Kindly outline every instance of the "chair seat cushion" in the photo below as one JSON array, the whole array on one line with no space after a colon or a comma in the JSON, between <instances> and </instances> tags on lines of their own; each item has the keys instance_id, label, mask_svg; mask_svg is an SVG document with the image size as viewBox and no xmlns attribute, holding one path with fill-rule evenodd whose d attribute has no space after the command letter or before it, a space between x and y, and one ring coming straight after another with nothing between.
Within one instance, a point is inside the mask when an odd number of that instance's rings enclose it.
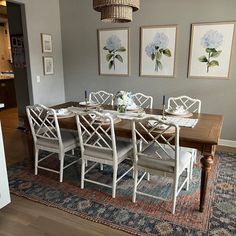
<instances>
[{"instance_id":1,"label":"chair seat cushion","mask_svg":"<svg viewBox=\"0 0 236 236\"><path fill-rule=\"evenodd\" d=\"M107 160L112 161L113 159L113 151L108 149L102 149L98 147L93 146L85 145L84 155L89 156L95 158ZM133 148L133 144L129 141L121 140L117 139L116 144L117 151L118 163L119 163L127 157L129 150L130 152Z\"/></svg>"},{"instance_id":2,"label":"chair seat cushion","mask_svg":"<svg viewBox=\"0 0 236 236\"><path fill-rule=\"evenodd\" d=\"M64 149L66 149L70 147L76 146L77 145L79 141L78 137L77 132L69 131L65 130L61 130L62 144L63 142ZM38 138L36 142L36 145L43 147L45 147L53 149L58 149L59 147L59 141L55 140L51 140L46 138Z\"/></svg>"},{"instance_id":3,"label":"chair seat cushion","mask_svg":"<svg viewBox=\"0 0 236 236\"><path fill-rule=\"evenodd\" d=\"M174 173L175 169L175 161L174 157L175 153L171 148L165 148L165 149L168 154L165 153L162 149L158 148L154 145L151 145L150 147L146 149L143 153L138 155L138 160L137 165L145 168L162 171L172 173ZM180 150L179 153L179 173L182 173L184 169L190 166L191 153ZM162 158L163 159L158 158L158 156L154 153L157 152ZM172 157L173 159L170 158Z\"/></svg>"}]
</instances>

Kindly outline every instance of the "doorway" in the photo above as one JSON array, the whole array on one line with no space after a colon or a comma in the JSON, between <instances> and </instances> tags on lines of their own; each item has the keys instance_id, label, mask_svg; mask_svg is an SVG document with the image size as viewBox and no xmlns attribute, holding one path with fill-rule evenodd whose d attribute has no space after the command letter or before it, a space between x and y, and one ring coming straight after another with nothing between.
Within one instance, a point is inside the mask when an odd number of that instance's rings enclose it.
<instances>
[{"instance_id":1,"label":"doorway","mask_svg":"<svg viewBox=\"0 0 236 236\"><path fill-rule=\"evenodd\" d=\"M4 23L4 35L5 37L4 42L4 46L0 48L3 51L0 51L1 55L4 55L5 64L0 64L1 79L0 82L0 89L1 93L0 98L0 103L4 103L4 110L5 114L8 110L11 114L12 111L17 112L17 127L24 130L25 108L30 102L29 98L28 81L27 69L26 56L26 28L24 24L25 20L23 17L25 17L23 10L24 10L23 5L15 3L8 1L0 1L0 17Z\"/></svg>"}]
</instances>

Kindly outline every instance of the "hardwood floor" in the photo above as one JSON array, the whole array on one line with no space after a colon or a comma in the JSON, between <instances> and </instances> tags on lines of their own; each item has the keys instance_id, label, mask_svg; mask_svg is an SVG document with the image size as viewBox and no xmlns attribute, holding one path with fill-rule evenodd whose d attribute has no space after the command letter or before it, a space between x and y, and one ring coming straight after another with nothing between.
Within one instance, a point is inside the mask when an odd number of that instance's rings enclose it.
<instances>
[{"instance_id":1,"label":"hardwood floor","mask_svg":"<svg viewBox=\"0 0 236 236\"><path fill-rule=\"evenodd\" d=\"M107 235L120 236L124 236L129 235L121 231L114 230L106 226L88 221L54 208L45 206L23 198L12 195L12 203L0 211L0 236L40 236L44 235L51 236L79 236L77 235L86 236L103 236Z\"/></svg>"},{"instance_id":2,"label":"hardwood floor","mask_svg":"<svg viewBox=\"0 0 236 236\"><path fill-rule=\"evenodd\" d=\"M125 236L129 234L116 230L114 230L106 226L88 221L54 208L45 206L41 204L30 201L24 198L13 195L11 195L12 203L0 210L0 236L56 236L75 236L102 236L106 235L119 236ZM17 119L17 109L15 108L0 111L0 119L2 124L6 157L7 165L13 164L25 158L29 158L29 153L27 147L27 135L21 130L17 129L18 120ZM218 147L218 150L233 152L236 152L236 148L222 147Z\"/></svg>"}]
</instances>

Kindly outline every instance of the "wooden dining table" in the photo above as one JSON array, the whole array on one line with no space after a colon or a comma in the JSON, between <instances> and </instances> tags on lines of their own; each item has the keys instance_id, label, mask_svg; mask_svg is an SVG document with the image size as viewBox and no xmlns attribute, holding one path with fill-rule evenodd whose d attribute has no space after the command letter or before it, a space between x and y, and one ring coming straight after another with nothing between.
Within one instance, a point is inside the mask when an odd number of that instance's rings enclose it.
<instances>
[{"instance_id":1,"label":"wooden dining table","mask_svg":"<svg viewBox=\"0 0 236 236\"><path fill-rule=\"evenodd\" d=\"M191 118L199 120L194 128L184 127L180 127L179 142L180 146L185 147L193 148L198 150L201 157L200 161L202 170L201 173L200 201L199 207L199 211L203 213L204 209L206 196L208 189L208 178L210 174L212 165L214 161L216 147L219 143L220 136L223 123L223 116L221 115L199 113L193 113ZM132 134L131 121L123 120L116 124L115 127L116 135L121 137L132 138ZM67 117L69 118L60 119L59 122L61 128L73 129L77 129L75 117ZM54 106L52 107L56 109L72 107L79 107L79 102L68 102ZM163 112L159 109L145 109L146 114L159 115ZM102 109L114 109L114 107L106 105Z\"/></svg>"}]
</instances>

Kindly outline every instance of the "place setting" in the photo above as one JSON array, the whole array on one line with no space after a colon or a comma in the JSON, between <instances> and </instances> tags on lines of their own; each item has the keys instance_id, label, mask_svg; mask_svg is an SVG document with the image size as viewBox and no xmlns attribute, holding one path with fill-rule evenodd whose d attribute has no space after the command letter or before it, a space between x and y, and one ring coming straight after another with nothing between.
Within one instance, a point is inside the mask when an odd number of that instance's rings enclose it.
<instances>
[{"instance_id":1,"label":"place setting","mask_svg":"<svg viewBox=\"0 0 236 236\"><path fill-rule=\"evenodd\" d=\"M163 133L173 133L175 132L175 128L172 126L170 126L166 124L159 122L156 120L148 120L146 123L146 127L152 129L152 132Z\"/></svg>"}]
</instances>

